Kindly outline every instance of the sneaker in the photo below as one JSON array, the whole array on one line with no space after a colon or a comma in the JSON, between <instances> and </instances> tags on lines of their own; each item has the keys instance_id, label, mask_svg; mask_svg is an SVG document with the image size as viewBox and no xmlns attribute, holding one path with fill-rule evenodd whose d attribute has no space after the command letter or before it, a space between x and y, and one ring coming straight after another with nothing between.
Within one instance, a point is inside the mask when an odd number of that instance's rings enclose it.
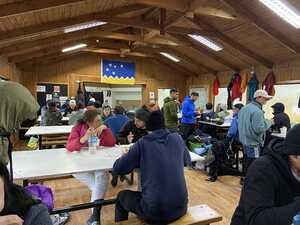
<instances>
[{"instance_id":1,"label":"sneaker","mask_svg":"<svg viewBox=\"0 0 300 225\"><path fill-rule=\"evenodd\" d=\"M95 219L91 217L91 218L88 219L87 224L88 225L101 225L100 222L100 221L93 220Z\"/></svg>"},{"instance_id":2,"label":"sneaker","mask_svg":"<svg viewBox=\"0 0 300 225\"><path fill-rule=\"evenodd\" d=\"M59 214L51 215L52 224L55 225L64 225L68 222L70 218L70 214L68 213L63 213Z\"/></svg>"}]
</instances>

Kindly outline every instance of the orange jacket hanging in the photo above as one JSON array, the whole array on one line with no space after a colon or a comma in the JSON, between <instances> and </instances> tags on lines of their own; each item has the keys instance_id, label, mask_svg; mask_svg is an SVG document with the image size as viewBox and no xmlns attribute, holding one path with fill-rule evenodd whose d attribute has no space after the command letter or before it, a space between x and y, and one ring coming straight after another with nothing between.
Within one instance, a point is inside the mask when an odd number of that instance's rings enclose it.
<instances>
[{"instance_id":1,"label":"orange jacket hanging","mask_svg":"<svg viewBox=\"0 0 300 225\"><path fill-rule=\"evenodd\" d=\"M272 70L266 77L262 84L263 89L266 90L269 95L274 96L275 94L275 90L274 86L276 83L276 79L274 74Z\"/></svg>"}]
</instances>

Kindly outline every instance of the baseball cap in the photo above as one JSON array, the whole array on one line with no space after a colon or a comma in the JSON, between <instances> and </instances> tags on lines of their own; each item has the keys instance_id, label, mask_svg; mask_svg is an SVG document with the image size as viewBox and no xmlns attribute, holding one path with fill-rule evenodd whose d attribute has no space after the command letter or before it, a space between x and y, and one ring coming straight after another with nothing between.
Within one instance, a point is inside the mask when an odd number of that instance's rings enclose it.
<instances>
[{"instance_id":1,"label":"baseball cap","mask_svg":"<svg viewBox=\"0 0 300 225\"><path fill-rule=\"evenodd\" d=\"M261 90L257 90L254 94L254 98L261 97L265 97L263 98L270 99L274 97L269 95L268 94L265 90L259 89Z\"/></svg>"}]
</instances>

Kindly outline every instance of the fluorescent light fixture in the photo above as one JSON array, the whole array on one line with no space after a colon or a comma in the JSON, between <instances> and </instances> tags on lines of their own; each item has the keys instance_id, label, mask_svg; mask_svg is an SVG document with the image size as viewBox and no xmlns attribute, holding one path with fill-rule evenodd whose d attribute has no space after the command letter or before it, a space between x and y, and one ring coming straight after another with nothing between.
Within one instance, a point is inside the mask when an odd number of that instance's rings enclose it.
<instances>
[{"instance_id":1,"label":"fluorescent light fixture","mask_svg":"<svg viewBox=\"0 0 300 225\"><path fill-rule=\"evenodd\" d=\"M175 62L180 62L180 58L179 60L178 58L174 56L169 54L169 53L164 52L160 52L160 54L171 60Z\"/></svg>"},{"instance_id":2,"label":"fluorescent light fixture","mask_svg":"<svg viewBox=\"0 0 300 225\"><path fill-rule=\"evenodd\" d=\"M188 36L199 42L204 45L210 48L215 51L220 51L224 48L219 45L218 45L212 41L207 38L200 35L193 34L189 34Z\"/></svg>"},{"instance_id":3,"label":"fluorescent light fixture","mask_svg":"<svg viewBox=\"0 0 300 225\"><path fill-rule=\"evenodd\" d=\"M64 33L68 33L77 31L85 29L93 28L94 27L101 26L107 24L106 22L100 21L94 21L92 22L84 23L79 25L71 26L64 29Z\"/></svg>"},{"instance_id":4,"label":"fluorescent light fixture","mask_svg":"<svg viewBox=\"0 0 300 225\"><path fill-rule=\"evenodd\" d=\"M260 2L261 2L279 16L284 20L293 26L297 29L299 29L300 27L300 14L298 10L287 2L288 1L282 0L260 0Z\"/></svg>"},{"instance_id":5,"label":"fluorescent light fixture","mask_svg":"<svg viewBox=\"0 0 300 225\"><path fill-rule=\"evenodd\" d=\"M87 44L79 44L77 45L76 45L62 49L62 52L67 52L75 50L82 48L87 47Z\"/></svg>"}]
</instances>

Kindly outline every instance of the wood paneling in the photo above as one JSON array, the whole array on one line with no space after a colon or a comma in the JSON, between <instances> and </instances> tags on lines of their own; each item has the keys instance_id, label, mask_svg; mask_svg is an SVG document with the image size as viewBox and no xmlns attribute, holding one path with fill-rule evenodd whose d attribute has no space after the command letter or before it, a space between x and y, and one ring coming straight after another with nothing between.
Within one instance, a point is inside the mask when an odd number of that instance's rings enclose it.
<instances>
[{"instance_id":1,"label":"wood paneling","mask_svg":"<svg viewBox=\"0 0 300 225\"><path fill-rule=\"evenodd\" d=\"M16 64L10 63L9 63L7 58L5 57L1 57L0 55L0 76L2 76L10 80L20 82L21 71L14 65Z\"/></svg>"},{"instance_id":2,"label":"wood paneling","mask_svg":"<svg viewBox=\"0 0 300 225\"><path fill-rule=\"evenodd\" d=\"M22 83L35 95L35 86L37 82L48 82L67 83L69 86L70 96L75 96L77 89L76 81L83 81L100 82L100 62L101 58L100 55L92 53L84 53L69 58L65 60L51 64L33 66L28 70L22 72ZM174 87L179 88L182 99L185 95L186 83L185 84L186 74L181 74L173 69L151 59L145 59L140 59L130 60L136 62L136 83L145 85L143 96L143 102L148 101L150 91L154 91L157 98L157 88L169 88ZM114 57L105 57L118 60L127 60Z\"/></svg>"}]
</instances>

